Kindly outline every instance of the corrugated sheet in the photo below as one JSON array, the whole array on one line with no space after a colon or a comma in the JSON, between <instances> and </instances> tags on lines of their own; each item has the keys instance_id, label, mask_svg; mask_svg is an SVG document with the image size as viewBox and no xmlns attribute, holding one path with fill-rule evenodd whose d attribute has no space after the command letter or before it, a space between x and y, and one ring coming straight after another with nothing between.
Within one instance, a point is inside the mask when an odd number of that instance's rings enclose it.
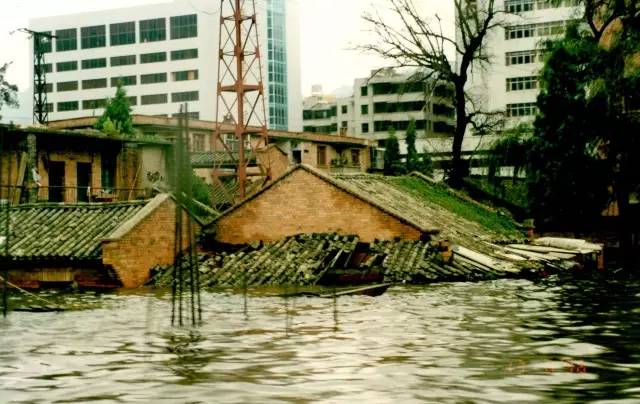
<instances>
[{"instance_id":1,"label":"corrugated sheet","mask_svg":"<svg viewBox=\"0 0 640 404\"><path fill-rule=\"evenodd\" d=\"M11 208L10 219L10 255L12 259L54 259L87 260L99 259L101 254L101 240L106 237L145 206L146 201L131 202L69 205L65 204L40 204L15 206ZM4 215L0 214L0 223L4 223Z\"/></svg>"}]
</instances>

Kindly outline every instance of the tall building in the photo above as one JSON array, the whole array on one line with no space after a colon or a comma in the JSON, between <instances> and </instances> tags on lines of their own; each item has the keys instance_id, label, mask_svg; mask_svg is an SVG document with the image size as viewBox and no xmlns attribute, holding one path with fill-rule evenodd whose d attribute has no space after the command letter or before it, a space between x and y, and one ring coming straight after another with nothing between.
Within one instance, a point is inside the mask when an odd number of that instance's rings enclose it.
<instances>
[{"instance_id":1,"label":"tall building","mask_svg":"<svg viewBox=\"0 0 640 404\"><path fill-rule=\"evenodd\" d=\"M377 140L382 147L389 134L389 129L394 128L399 139L404 139L404 134L412 117L416 121L417 135L416 147L419 151L432 149L431 141L450 137L454 127L454 112L451 101L453 94L449 86L414 80L411 73L400 73L392 68L373 71L369 77L354 80L353 95L346 97L333 98L322 95L317 89L311 97L305 97L303 115L304 131L324 133L343 134ZM401 153L406 151L405 143L400 141Z\"/></svg>"},{"instance_id":2,"label":"tall building","mask_svg":"<svg viewBox=\"0 0 640 404\"><path fill-rule=\"evenodd\" d=\"M544 59L542 43L546 40L561 36L570 22L580 18L582 13L577 0L500 0L495 7L503 8L506 14L500 14L497 18L504 18L503 26L492 30L488 33L485 53L491 57L490 65L483 69L474 68L467 89L481 104L486 111L504 111L506 115L506 127L513 127L521 123L532 123L537 112L536 101L539 90L539 75ZM475 142L465 142L471 147L475 147ZM483 2L478 2L478 7L482 10ZM472 136L470 132L467 137Z\"/></svg>"},{"instance_id":3,"label":"tall building","mask_svg":"<svg viewBox=\"0 0 640 404\"><path fill-rule=\"evenodd\" d=\"M177 114L180 103L188 102L193 116L206 120L215 120L219 37L219 12L202 10L193 6L201 2L175 0L175 2L43 18L31 20L30 27L33 31L49 32L57 37L46 48L49 120L55 120L102 114L106 99L113 96L118 80L125 84L135 114L171 116ZM301 131L301 102L299 48L299 26L297 5L285 0L256 0L265 93L266 110L270 128Z\"/></svg>"}]
</instances>

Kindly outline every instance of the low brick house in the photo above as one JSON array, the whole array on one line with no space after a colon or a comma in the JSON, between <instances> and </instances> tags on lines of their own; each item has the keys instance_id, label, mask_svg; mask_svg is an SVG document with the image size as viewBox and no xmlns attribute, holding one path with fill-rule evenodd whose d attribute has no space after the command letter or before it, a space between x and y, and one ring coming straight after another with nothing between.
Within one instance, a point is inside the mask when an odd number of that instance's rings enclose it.
<instances>
[{"instance_id":1,"label":"low brick house","mask_svg":"<svg viewBox=\"0 0 640 404\"><path fill-rule=\"evenodd\" d=\"M10 281L22 287L58 286L75 283L82 287L137 287L148 281L152 266L172 264L174 257L176 205L168 194L161 194L150 200L110 203L55 204L27 204L10 207L9 258L0 256L10 268ZM191 231L199 232L201 224L193 217ZM183 232L188 230L187 220L189 216L183 211ZM0 222L4 224L4 212L0 212ZM183 248L187 248L187 241L185 236Z\"/></svg>"}]
</instances>

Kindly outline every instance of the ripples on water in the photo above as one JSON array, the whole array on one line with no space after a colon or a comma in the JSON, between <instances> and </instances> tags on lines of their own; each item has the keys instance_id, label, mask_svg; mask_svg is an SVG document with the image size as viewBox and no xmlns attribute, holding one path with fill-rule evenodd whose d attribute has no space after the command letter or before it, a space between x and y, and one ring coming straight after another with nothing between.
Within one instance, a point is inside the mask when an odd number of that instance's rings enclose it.
<instances>
[{"instance_id":1,"label":"ripples on water","mask_svg":"<svg viewBox=\"0 0 640 404\"><path fill-rule=\"evenodd\" d=\"M334 307L332 299L308 298L286 299L253 294L245 301L244 296L226 291L202 293L204 324L198 328L170 328L170 296L161 291L125 292L105 295L85 294L58 296L62 300L94 305L93 309L58 313L12 313L7 320L0 319L0 402L174 402L327 402L529 402L640 401L640 284L599 284L584 282L572 285L551 282L536 284L526 281L503 280L494 282L443 284L420 287L392 287L385 295L374 298L359 296L338 298Z\"/></svg>"}]
</instances>

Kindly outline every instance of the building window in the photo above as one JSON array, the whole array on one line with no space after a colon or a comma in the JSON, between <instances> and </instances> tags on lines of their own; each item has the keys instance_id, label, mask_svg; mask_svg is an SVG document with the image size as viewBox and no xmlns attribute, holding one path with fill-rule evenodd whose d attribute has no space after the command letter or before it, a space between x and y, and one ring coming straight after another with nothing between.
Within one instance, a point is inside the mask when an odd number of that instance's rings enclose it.
<instances>
[{"instance_id":1,"label":"building window","mask_svg":"<svg viewBox=\"0 0 640 404\"><path fill-rule=\"evenodd\" d=\"M166 18L159 18L157 19L143 20L139 22L140 38L140 42L142 43L160 41L166 40Z\"/></svg>"},{"instance_id":2,"label":"building window","mask_svg":"<svg viewBox=\"0 0 640 404\"><path fill-rule=\"evenodd\" d=\"M86 59L81 62L82 69L89 69L102 68L106 67L107 63L106 58L98 58L96 59Z\"/></svg>"},{"instance_id":3,"label":"building window","mask_svg":"<svg viewBox=\"0 0 640 404\"><path fill-rule=\"evenodd\" d=\"M542 23L523 25L517 25L505 27L505 40L508 40L538 36L562 35L564 32L567 24L572 22L570 21L554 21Z\"/></svg>"},{"instance_id":4,"label":"building window","mask_svg":"<svg viewBox=\"0 0 640 404\"><path fill-rule=\"evenodd\" d=\"M537 89L538 85L538 78L535 76L523 76L525 77L506 78L506 91L517 91L524 90Z\"/></svg>"},{"instance_id":5,"label":"building window","mask_svg":"<svg viewBox=\"0 0 640 404\"><path fill-rule=\"evenodd\" d=\"M147 84L162 83L167 82L167 73L155 73L151 74L145 74L140 76L140 84Z\"/></svg>"},{"instance_id":6,"label":"building window","mask_svg":"<svg viewBox=\"0 0 640 404\"><path fill-rule=\"evenodd\" d=\"M106 47L106 30L104 24L99 26L95 26L85 27L81 28L81 43L82 49L86 49L102 47Z\"/></svg>"},{"instance_id":7,"label":"building window","mask_svg":"<svg viewBox=\"0 0 640 404\"><path fill-rule=\"evenodd\" d=\"M110 45L114 46L132 44L136 43L135 22L127 22L121 23L110 24Z\"/></svg>"},{"instance_id":8,"label":"building window","mask_svg":"<svg viewBox=\"0 0 640 404\"><path fill-rule=\"evenodd\" d=\"M111 80L111 87L115 87L117 86L119 82L124 86L132 86L137 84L137 76L133 75L132 76L128 76L112 77Z\"/></svg>"},{"instance_id":9,"label":"building window","mask_svg":"<svg viewBox=\"0 0 640 404\"><path fill-rule=\"evenodd\" d=\"M199 74L198 70L186 70L188 71L184 71L172 72L171 77L172 75L172 81L182 81L197 80L199 75Z\"/></svg>"},{"instance_id":10,"label":"building window","mask_svg":"<svg viewBox=\"0 0 640 404\"><path fill-rule=\"evenodd\" d=\"M192 146L192 151L196 152L200 152L205 151L205 144L206 134L196 133L194 135L193 133Z\"/></svg>"},{"instance_id":11,"label":"building window","mask_svg":"<svg viewBox=\"0 0 640 404\"><path fill-rule=\"evenodd\" d=\"M82 83L82 88L83 90L87 89L106 88L107 86L107 80L106 78L102 78L100 79L95 79L83 80Z\"/></svg>"},{"instance_id":12,"label":"building window","mask_svg":"<svg viewBox=\"0 0 640 404\"><path fill-rule=\"evenodd\" d=\"M53 64L51 63L47 63L43 65L43 69L45 73L52 73L53 69Z\"/></svg>"},{"instance_id":13,"label":"building window","mask_svg":"<svg viewBox=\"0 0 640 404\"><path fill-rule=\"evenodd\" d=\"M370 105L366 104L362 104L364 105L361 105L361 114L363 115L367 115L368 113L368 106Z\"/></svg>"},{"instance_id":14,"label":"building window","mask_svg":"<svg viewBox=\"0 0 640 404\"><path fill-rule=\"evenodd\" d=\"M46 83L45 86L45 91L48 93L50 93L54 91L53 87L53 83Z\"/></svg>"},{"instance_id":15,"label":"building window","mask_svg":"<svg viewBox=\"0 0 640 404\"><path fill-rule=\"evenodd\" d=\"M530 102L532 103L521 103L507 104L507 116L511 117L528 116L534 116L537 112L537 108L536 103Z\"/></svg>"},{"instance_id":16,"label":"building window","mask_svg":"<svg viewBox=\"0 0 640 404\"><path fill-rule=\"evenodd\" d=\"M199 92L197 91L190 91L186 92L180 92L172 93L171 96L171 102L177 102L198 101L199 99Z\"/></svg>"},{"instance_id":17,"label":"building window","mask_svg":"<svg viewBox=\"0 0 640 404\"><path fill-rule=\"evenodd\" d=\"M509 52L505 53L505 64L510 65L529 64L543 61L542 60L542 52L535 50L527 50L529 51Z\"/></svg>"},{"instance_id":18,"label":"building window","mask_svg":"<svg viewBox=\"0 0 640 404\"><path fill-rule=\"evenodd\" d=\"M127 101L128 100L130 105L132 106L136 106L137 104L137 97L135 96L131 96L127 97Z\"/></svg>"},{"instance_id":19,"label":"building window","mask_svg":"<svg viewBox=\"0 0 640 404\"><path fill-rule=\"evenodd\" d=\"M162 104L166 103L168 102L168 98L167 94L155 94L151 95L144 95L140 97L140 101L141 105Z\"/></svg>"},{"instance_id":20,"label":"building window","mask_svg":"<svg viewBox=\"0 0 640 404\"><path fill-rule=\"evenodd\" d=\"M56 63L56 72L74 71L78 69L78 62L76 61L68 61L66 62L60 62Z\"/></svg>"},{"instance_id":21,"label":"building window","mask_svg":"<svg viewBox=\"0 0 640 404\"><path fill-rule=\"evenodd\" d=\"M521 25L517 26L505 27L505 40L509 40L522 38L526 38L533 37L535 33L535 25Z\"/></svg>"},{"instance_id":22,"label":"building window","mask_svg":"<svg viewBox=\"0 0 640 404\"><path fill-rule=\"evenodd\" d=\"M75 50L77 49L77 31L76 27L71 29L57 30L55 36L56 34L56 51L59 52Z\"/></svg>"},{"instance_id":23,"label":"building window","mask_svg":"<svg viewBox=\"0 0 640 404\"><path fill-rule=\"evenodd\" d=\"M368 133L369 131L369 123L362 123L361 126L362 133Z\"/></svg>"},{"instance_id":24,"label":"building window","mask_svg":"<svg viewBox=\"0 0 640 404\"><path fill-rule=\"evenodd\" d=\"M198 58L198 49L186 49L182 50L179 50L171 51L171 60L182 60L189 59Z\"/></svg>"},{"instance_id":25,"label":"building window","mask_svg":"<svg viewBox=\"0 0 640 404\"><path fill-rule=\"evenodd\" d=\"M368 96L368 87L366 86L362 86L360 90L362 98L363 97Z\"/></svg>"},{"instance_id":26,"label":"building window","mask_svg":"<svg viewBox=\"0 0 640 404\"><path fill-rule=\"evenodd\" d=\"M111 57L110 59L110 63L111 67L123 66L128 65L132 65L136 64L136 55L126 55L124 56L119 56Z\"/></svg>"},{"instance_id":27,"label":"building window","mask_svg":"<svg viewBox=\"0 0 640 404\"><path fill-rule=\"evenodd\" d=\"M511 13L518 13L522 12L531 11L534 9L534 0L505 0L505 8Z\"/></svg>"},{"instance_id":28,"label":"building window","mask_svg":"<svg viewBox=\"0 0 640 404\"><path fill-rule=\"evenodd\" d=\"M58 112L70 111L74 111L78 110L78 101L67 101L65 102L58 102L57 104L57 108Z\"/></svg>"},{"instance_id":29,"label":"building window","mask_svg":"<svg viewBox=\"0 0 640 404\"><path fill-rule=\"evenodd\" d=\"M320 166L326 166L327 164L327 150L326 146L322 145L318 145L317 148L317 165Z\"/></svg>"},{"instance_id":30,"label":"building window","mask_svg":"<svg viewBox=\"0 0 640 404\"><path fill-rule=\"evenodd\" d=\"M348 122L346 121L342 121L341 124L341 128L347 128L348 126Z\"/></svg>"},{"instance_id":31,"label":"building window","mask_svg":"<svg viewBox=\"0 0 640 404\"><path fill-rule=\"evenodd\" d=\"M83 100L82 105L83 110L88 110L93 109L104 108L106 105L107 100L105 99L93 99L89 100Z\"/></svg>"},{"instance_id":32,"label":"building window","mask_svg":"<svg viewBox=\"0 0 640 404\"><path fill-rule=\"evenodd\" d=\"M45 105L45 111L48 112L54 112L54 104L52 103L48 103L46 104Z\"/></svg>"},{"instance_id":33,"label":"building window","mask_svg":"<svg viewBox=\"0 0 640 404\"><path fill-rule=\"evenodd\" d=\"M348 110L348 106L346 105L342 105L341 108L341 112L342 114L346 114Z\"/></svg>"},{"instance_id":34,"label":"building window","mask_svg":"<svg viewBox=\"0 0 640 404\"><path fill-rule=\"evenodd\" d=\"M171 39L180 39L185 38L196 37L198 32L197 21L197 14L190 14L192 15L176 16L170 18Z\"/></svg>"},{"instance_id":35,"label":"building window","mask_svg":"<svg viewBox=\"0 0 640 404\"><path fill-rule=\"evenodd\" d=\"M58 82L57 85L57 91L59 92L70 91L74 91L78 89L78 81L69 81L67 82Z\"/></svg>"},{"instance_id":36,"label":"building window","mask_svg":"<svg viewBox=\"0 0 640 404\"><path fill-rule=\"evenodd\" d=\"M143 64L150 63L163 62L167 60L167 56L166 52L154 52L156 53L152 53L142 54L140 56L140 63Z\"/></svg>"},{"instance_id":37,"label":"building window","mask_svg":"<svg viewBox=\"0 0 640 404\"><path fill-rule=\"evenodd\" d=\"M350 149L351 161L351 165L359 167L360 165L360 150L358 149Z\"/></svg>"},{"instance_id":38,"label":"building window","mask_svg":"<svg viewBox=\"0 0 640 404\"><path fill-rule=\"evenodd\" d=\"M45 36L40 36L38 42L36 46L44 53L48 53L52 52L52 39L49 38ZM51 31L42 31L43 34L51 34Z\"/></svg>"},{"instance_id":39,"label":"building window","mask_svg":"<svg viewBox=\"0 0 640 404\"><path fill-rule=\"evenodd\" d=\"M103 191L107 192L111 192L116 185L115 181L117 169L116 168L117 160L116 156L110 156L105 153L102 155L101 162L101 184Z\"/></svg>"}]
</instances>

